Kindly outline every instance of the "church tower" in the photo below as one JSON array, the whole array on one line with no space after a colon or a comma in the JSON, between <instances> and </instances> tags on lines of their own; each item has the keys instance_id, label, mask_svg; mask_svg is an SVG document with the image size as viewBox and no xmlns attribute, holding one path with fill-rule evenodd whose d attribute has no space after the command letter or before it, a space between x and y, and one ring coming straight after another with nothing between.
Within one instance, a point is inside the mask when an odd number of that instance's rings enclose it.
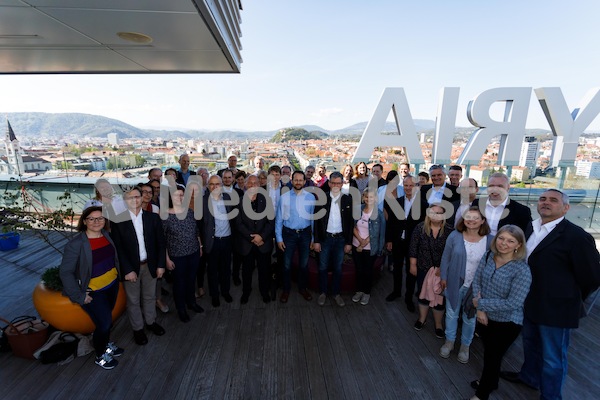
<instances>
[{"instance_id":1,"label":"church tower","mask_svg":"<svg viewBox=\"0 0 600 400\"><path fill-rule=\"evenodd\" d=\"M5 150L7 158L8 166L8 173L12 174L21 175L25 172L24 164L19 142L16 137L8 119L7 120L7 127L5 139Z\"/></svg>"}]
</instances>

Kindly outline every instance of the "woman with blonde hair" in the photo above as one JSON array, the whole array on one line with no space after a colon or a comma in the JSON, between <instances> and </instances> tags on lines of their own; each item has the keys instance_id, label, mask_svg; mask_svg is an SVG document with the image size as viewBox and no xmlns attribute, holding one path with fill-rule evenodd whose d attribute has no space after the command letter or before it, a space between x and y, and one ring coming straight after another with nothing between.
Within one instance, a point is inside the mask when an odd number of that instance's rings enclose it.
<instances>
[{"instance_id":1,"label":"woman with blonde hair","mask_svg":"<svg viewBox=\"0 0 600 400\"><path fill-rule=\"evenodd\" d=\"M472 382L471 386L477 390L471 400L487 400L491 392L498 387L500 369L503 356L521 332L523 321L523 305L528 294L532 280L530 269L525 261L527 254L525 237L523 231L517 225L505 225L499 229L490 246L490 250L481 259L473 281L473 304L477 309L477 321L482 325L481 336L484 348L483 368L480 379Z\"/></svg>"},{"instance_id":2,"label":"woman with blonde hair","mask_svg":"<svg viewBox=\"0 0 600 400\"><path fill-rule=\"evenodd\" d=\"M354 179L357 185L359 192L362 193L368 185L369 179L368 168L365 162L360 162L355 165L355 172Z\"/></svg>"},{"instance_id":3,"label":"woman with blonde hair","mask_svg":"<svg viewBox=\"0 0 600 400\"><path fill-rule=\"evenodd\" d=\"M444 310L444 300L440 293L434 293L433 282L424 282L428 274L439 277L442 256L447 238L453 230L452 226L445 221L445 210L440 204L432 204L427 210L425 220L418 225L413 232L409 248L410 264L410 273L417 278L417 293L419 293L419 317L414 326L415 330L420 331L425 324L429 308L433 308L434 325L435 333L438 338L444 338L444 332L442 328L442 321Z\"/></svg>"}]
</instances>

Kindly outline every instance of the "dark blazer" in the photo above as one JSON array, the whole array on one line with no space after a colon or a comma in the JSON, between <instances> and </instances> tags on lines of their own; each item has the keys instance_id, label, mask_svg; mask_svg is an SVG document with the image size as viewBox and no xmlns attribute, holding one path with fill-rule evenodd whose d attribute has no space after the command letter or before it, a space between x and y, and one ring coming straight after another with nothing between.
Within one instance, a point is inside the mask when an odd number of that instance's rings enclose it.
<instances>
[{"instance_id":1,"label":"dark blazer","mask_svg":"<svg viewBox=\"0 0 600 400\"><path fill-rule=\"evenodd\" d=\"M202 219L196 222L200 229L201 241L203 245L203 249L207 254L210 253L214 244L215 231L216 229L215 220L212 209L212 202L209 201L210 192L206 191L203 198L203 210ZM225 205L228 214L237 207L231 205ZM231 199L229 193L222 193L223 199L227 201ZM231 219L229 222L232 234L234 234L234 225Z\"/></svg>"},{"instance_id":2,"label":"dark blazer","mask_svg":"<svg viewBox=\"0 0 600 400\"><path fill-rule=\"evenodd\" d=\"M386 208L388 215L388 219L386 227L386 242L398 243L402 237L402 233L405 232L405 239L409 241L416 226L425 219L428 204L424 197L417 195L411 208L411 212L402 219L400 215L396 215L386 203ZM412 215L412 208L418 205L420 206L420 211L418 219L414 219ZM404 208L405 196L395 199L403 210ZM415 203L420 202L420 205Z\"/></svg>"},{"instance_id":3,"label":"dark blazer","mask_svg":"<svg viewBox=\"0 0 600 400\"><path fill-rule=\"evenodd\" d=\"M63 258L59 270L60 277L63 284L63 294L69 297L72 302L83 305L86 296L86 292L91 278L93 257L90 243L85 232L79 232L65 245ZM102 230L102 233L114 249L114 244L107 231ZM115 251L115 266L118 272L120 270L118 257Z\"/></svg>"},{"instance_id":4,"label":"dark blazer","mask_svg":"<svg viewBox=\"0 0 600 400\"><path fill-rule=\"evenodd\" d=\"M530 208L515 201L509 198L504 211L498 224L498 229L505 225L512 224L521 228L525 233L532 222L532 217ZM478 206L481 204L480 210L485 217L485 206L487 201L487 197L483 197L475 200L474 199L473 206Z\"/></svg>"},{"instance_id":5,"label":"dark blazer","mask_svg":"<svg viewBox=\"0 0 600 400\"><path fill-rule=\"evenodd\" d=\"M354 220L352 214L352 199L350 195L342 194L341 195L339 203L342 226L342 231L344 238L345 245L351 245L352 243L354 224ZM332 199L329 192L326 197L326 204L319 206L315 206L314 213L317 214L321 210L325 210L324 216L316 220L314 224L314 243L323 243L326 237L329 218L332 205Z\"/></svg>"},{"instance_id":6,"label":"dark blazer","mask_svg":"<svg viewBox=\"0 0 600 400\"><path fill-rule=\"evenodd\" d=\"M600 286L600 257L592 236L579 227L564 218L550 233L545 239L540 242L528 258L528 262L532 275L532 284L524 305L524 316L536 324L565 328L577 328L582 309L582 303L588 295ZM527 231L527 237L531 236L532 228Z\"/></svg>"},{"instance_id":7,"label":"dark blazer","mask_svg":"<svg viewBox=\"0 0 600 400\"><path fill-rule=\"evenodd\" d=\"M446 182L446 188L450 190L450 195L446 195L446 189L442 199L451 203L456 201L460 201L460 195L457 191L457 187ZM427 200L429 196L428 195L429 190L433 188L433 184L428 184L420 187L420 192L423 199Z\"/></svg>"},{"instance_id":8,"label":"dark blazer","mask_svg":"<svg viewBox=\"0 0 600 400\"><path fill-rule=\"evenodd\" d=\"M271 201L262 194L258 192L255 202L255 212L261 214L266 210L270 210L272 218L265 217L257 220L251 218L244 210L244 205L241 200L238 216L234 219L234 223L236 231L236 237L240 240L236 240L235 245L240 255L247 256L255 246L251 241L252 239L251 234L258 234L262 237L264 244L258 248L260 253L271 253L273 249L273 243L275 223L275 212ZM250 202L247 206L250 207Z\"/></svg>"},{"instance_id":9,"label":"dark blazer","mask_svg":"<svg viewBox=\"0 0 600 400\"><path fill-rule=\"evenodd\" d=\"M120 272L122 281L125 276L132 271L139 275L140 265L139 246L135 230L128 211L117 215L117 220L122 222L111 224L111 236L114 242L117 252L120 264ZM166 268L166 244L161 220L158 214L142 210L142 216L145 246L147 253L147 259L148 267L152 277L156 278L156 272L157 268Z\"/></svg>"},{"instance_id":10,"label":"dark blazer","mask_svg":"<svg viewBox=\"0 0 600 400\"><path fill-rule=\"evenodd\" d=\"M184 180L180 170L177 171L176 183L178 183L185 186ZM190 176L194 175L198 175L197 174L195 171L190 170Z\"/></svg>"}]
</instances>

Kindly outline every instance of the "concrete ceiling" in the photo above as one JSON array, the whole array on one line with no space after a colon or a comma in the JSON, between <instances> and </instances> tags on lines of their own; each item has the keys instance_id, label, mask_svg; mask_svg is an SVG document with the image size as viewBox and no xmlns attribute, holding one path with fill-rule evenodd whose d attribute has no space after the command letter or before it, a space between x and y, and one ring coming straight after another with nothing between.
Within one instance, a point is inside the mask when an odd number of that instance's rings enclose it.
<instances>
[{"instance_id":1,"label":"concrete ceiling","mask_svg":"<svg viewBox=\"0 0 600 400\"><path fill-rule=\"evenodd\" d=\"M241 0L19 0L0 0L0 74L78 73L240 73L241 58L240 25ZM135 42L121 38L117 33L138 33L150 38L150 43ZM145 36L134 36L143 40Z\"/></svg>"}]
</instances>

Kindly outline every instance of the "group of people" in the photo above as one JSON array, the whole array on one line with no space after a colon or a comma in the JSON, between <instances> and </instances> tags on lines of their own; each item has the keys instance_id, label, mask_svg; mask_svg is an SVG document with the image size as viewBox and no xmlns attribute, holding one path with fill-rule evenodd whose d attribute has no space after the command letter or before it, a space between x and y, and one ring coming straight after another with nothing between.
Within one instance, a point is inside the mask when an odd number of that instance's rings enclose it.
<instances>
[{"instance_id":1,"label":"group of people","mask_svg":"<svg viewBox=\"0 0 600 400\"><path fill-rule=\"evenodd\" d=\"M243 284L240 302L246 304L251 293L254 268L258 270L258 290L265 304L275 299L278 282L283 287L278 300L287 304L291 290L292 265L296 263L298 293L307 301L313 300L308 288L308 260L311 249L318 257L319 280L317 304L324 306L329 294L340 308L346 304L340 292L344 254L352 254L356 271L356 290L351 300L366 306L370 301L375 260L387 250L393 266L393 290L385 299L391 302L403 296L408 311L419 313L413 328L423 330L431 307L435 334L445 341L438 353L445 359L454 351L460 319L462 323L458 361L466 364L477 323L484 346L484 365L481 377L470 384L476 389L474 399L487 399L501 377L539 389L543 398L559 398L566 371L566 357L570 329L577 328L582 304L600 285L599 254L590 235L564 218L570 206L567 194L550 188L539 197L537 210L540 217L533 221L530 209L509 198L509 177L500 173L490 175L486 198L477 199L477 182L470 178L462 179L462 168L451 165L448 178L442 165L432 165L427 176L411 176L409 163L383 177L383 166L376 164L369 175L366 164L349 165L328 175L324 166L294 171L288 166L272 166L265 172L260 158L255 160L256 171L243 177L237 169L237 157L229 156L228 167L211 176L204 169L189 171L189 155L180 157L181 170L150 170L148 182L126 190L120 202L103 181L96 184L98 198L83 211L78 228L81 233L68 243L60 270L66 294L87 312L97 326L93 336L97 365L112 369L123 350L110 341L111 312L121 280L127 295L127 313L138 345L148 343L143 327L159 336L166 332L156 321L156 307L164 311L159 280L168 270L173 276L173 298L181 322L190 321L187 311L204 312L196 299L204 294L204 274L208 279L208 290L213 307L219 307L221 298L231 303L230 284ZM520 373L500 372L501 358L521 332L526 359Z\"/></svg>"}]
</instances>

